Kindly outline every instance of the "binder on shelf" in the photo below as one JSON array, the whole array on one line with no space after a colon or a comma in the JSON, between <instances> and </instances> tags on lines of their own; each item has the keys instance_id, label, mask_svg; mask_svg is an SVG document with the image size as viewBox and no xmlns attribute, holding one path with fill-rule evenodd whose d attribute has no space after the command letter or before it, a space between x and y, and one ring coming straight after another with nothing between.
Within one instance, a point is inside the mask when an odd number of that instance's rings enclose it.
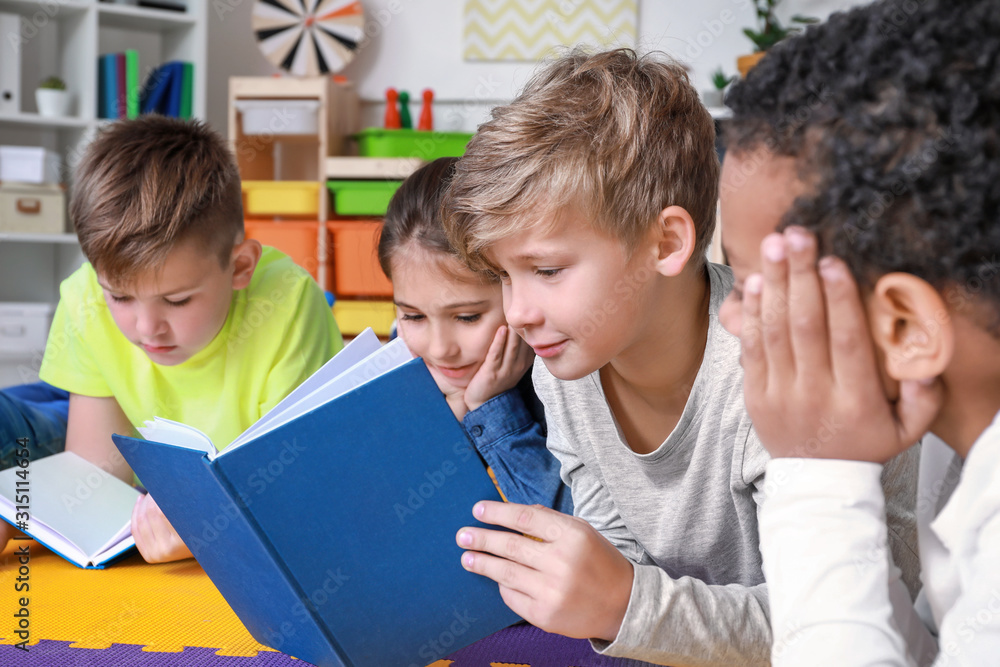
<instances>
[{"instance_id":1,"label":"binder on shelf","mask_svg":"<svg viewBox=\"0 0 1000 667\"><path fill-rule=\"evenodd\" d=\"M183 86L183 63L179 61L171 61L168 65L170 69L170 86L165 113L165 115L173 117L180 117L182 92Z\"/></svg>"},{"instance_id":2,"label":"binder on shelf","mask_svg":"<svg viewBox=\"0 0 1000 667\"><path fill-rule=\"evenodd\" d=\"M9 49L4 44L3 57L0 57L0 113L11 114L21 113L20 91L21 87L21 49L20 42L16 40L11 40ZM14 36L20 34L19 15L11 13L0 13L0 36Z\"/></svg>"},{"instance_id":3,"label":"binder on shelf","mask_svg":"<svg viewBox=\"0 0 1000 667\"><path fill-rule=\"evenodd\" d=\"M119 117L118 104L118 79L117 62L116 53L100 55L101 70L103 75L98 82L104 86L99 91L99 96L103 101L102 108L104 113L100 117L110 119L115 119Z\"/></svg>"},{"instance_id":4,"label":"binder on shelf","mask_svg":"<svg viewBox=\"0 0 1000 667\"><path fill-rule=\"evenodd\" d=\"M122 118L126 116L127 110L127 72L124 52L114 54L116 66L116 78L117 88L116 99L117 101L115 118Z\"/></svg>"},{"instance_id":5,"label":"binder on shelf","mask_svg":"<svg viewBox=\"0 0 1000 667\"><path fill-rule=\"evenodd\" d=\"M160 112L165 106L165 100L170 88L170 75L171 71L167 64L161 64L150 73L143 87L140 102L140 113Z\"/></svg>"},{"instance_id":6,"label":"binder on shelf","mask_svg":"<svg viewBox=\"0 0 1000 667\"><path fill-rule=\"evenodd\" d=\"M190 119L192 116L193 94L193 64L185 61L182 65L182 80L179 116L185 119Z\"/></svg>"}]
</instances>

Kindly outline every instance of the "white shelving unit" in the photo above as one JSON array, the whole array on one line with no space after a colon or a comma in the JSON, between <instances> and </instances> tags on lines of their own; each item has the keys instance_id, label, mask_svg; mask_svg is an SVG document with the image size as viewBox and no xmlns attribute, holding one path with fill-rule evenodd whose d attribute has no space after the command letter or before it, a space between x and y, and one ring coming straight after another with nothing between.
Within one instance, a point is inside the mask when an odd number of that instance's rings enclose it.
<instances>
[{"instance_id":1,"label":"white shelving unit","mask_svg":"<svg viewBox=\"0 0 1000 667\"><path fill-rule=\"evenodd\" d=\"M21 88L19 113L0 113L0 145L41 146L58 153L62 159L62 179L68 185L67 202L72 189L71 174L83 150L100 126L110 121L97 118L98 56L134 48L139 54L140 86L154 67L173 59L194 63L193 114L204 119L206 106L207 0L187 0L185 13L89 0L0 0L0 11L21 16ZM0 302L58 302L60 282L84 261L74 235L19 234L0 232ZM38 83L52 74L62 78L75 98L73 115L66 117L43 117L38 114L33 94ZM11 368L23 367L24 359L12 359L0 349L0 386L21 381L22 372L12 377ZM12 46L10 35L2 35L0 58L6 58Z\"/></svg>"}]
</instances>

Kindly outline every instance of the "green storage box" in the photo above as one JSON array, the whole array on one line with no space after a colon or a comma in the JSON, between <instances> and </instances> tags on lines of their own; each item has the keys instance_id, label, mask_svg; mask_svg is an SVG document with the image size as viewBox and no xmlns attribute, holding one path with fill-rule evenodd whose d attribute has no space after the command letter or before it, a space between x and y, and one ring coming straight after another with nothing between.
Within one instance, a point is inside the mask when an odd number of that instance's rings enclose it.
<instances>
[{"instance_id":1,"label":"green storage box","mask_svg":"<svg viewBox=\"0 0 1000 667\"><path fill-rule=\"evenodd\" d=\"M409 129L395 129L367 128L354 136L359 143L359 155L369 157L413 157L425 161L429 161L442 157L458 157L463 156L466 146L474 134L455 132L421 131Z\"/></svg>"},{"instance_id":2,"label":"green storage box","mask_svg":"<svg viewBox=\"0 0 1000 667\"><path fill-rule=\"evenodd\" d=\"M327 182L327 186L333 195L333 209L339 215L384 215L392 197L403 181L369 180L332 180Z\"/></svg>"}]
</instances>

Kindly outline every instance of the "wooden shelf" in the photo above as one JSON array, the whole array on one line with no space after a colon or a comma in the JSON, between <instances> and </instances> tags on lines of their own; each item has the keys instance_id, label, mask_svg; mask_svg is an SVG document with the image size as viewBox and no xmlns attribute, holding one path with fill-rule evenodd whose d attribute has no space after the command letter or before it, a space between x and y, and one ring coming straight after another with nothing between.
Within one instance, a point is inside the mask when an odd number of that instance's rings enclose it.
<instances>
[{"instance_id":1,"label":"wooden shelf","mask_svg":"<svg viewBox=\"0 0 1000 667\"><path fill-rule=\"evenodd\" d=\"M71 233L63 234L37 234L10 232L4 232L0 231L0 242L36 243L53 244L77 244L78 240L77 236Z\"/></svg>"},{"instance_id":2,"label":"wooden shelf","mask_svg":"<svg viewBox=\"0 0 1000 667\"><path fill-rule=\"evenodd\" d=\"M326 158L326 179L405 179L424 163L417 158L381 158L337 156Z\"/></svg>"},{"instance_id":3,"label":"wooden shelf","mask_svg":"<svg viewBox=\"0 0 1000 667\"><path fill-rule=\"evenodd\" d=\"M40 10L45 11L42 4L39 0L0 0L0 11L9 11L26 15L32 15ZM95 4L92 2L85 2L81 0L61 0L53 5L59 13L72 14L84 14Z\"/></svg>"},{"instance_id":4,"label":"wooden shelf","mask_svg":"<svg viewBox=\"0 0 1000 667\"><path fill-rule=\"evenodd\" d=\"M707 107L712 117L716 120L725 120L733 117L732 110L724 106L719 107Z\"/></svg>"},{"instance_id":5,"label":"wooden shelf","mask_svg":"<svg viewBox=\"0 0 1000 667\"><path fill-rule=\"evenodd\" d=\"M102 26L141 31L158 30L168 30L174 28L185 28L193 25L198 21L195 17L187 13L125 5L98 3L100 22Z\"/></svg>"},{"instance_id":6,"label":"wooden shelf","mask_svg":"<svg viewBox=\"0 0 1000 667\"><path fill-rule=\"evenodd\" d=\"M70 128L85 128L89 126L91 122L87 119L75 116L43 116L36 113L18 113L16 114L0 114L0 123L12 123L45 127Z\"/></svg>"}]
</instances>

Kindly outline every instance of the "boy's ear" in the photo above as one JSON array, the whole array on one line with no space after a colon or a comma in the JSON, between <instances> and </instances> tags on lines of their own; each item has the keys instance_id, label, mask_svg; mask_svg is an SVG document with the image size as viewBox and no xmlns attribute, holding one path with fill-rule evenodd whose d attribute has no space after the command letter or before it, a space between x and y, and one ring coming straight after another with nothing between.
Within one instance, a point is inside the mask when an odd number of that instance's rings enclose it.
<instances>
[{"instance_id":1,"label":"boy's ear","mask_svg":"<svg viewBox=\"0 0 1000 667\"><path fill-rule=\"evenodd\" d=\"M234 290L246 288L249 284L262 253L262 246L256 239L245 239L234 245L232 253L232 264L234 268L232 286Z\"/></svg>"},{"instance_id":2,"label":"boy's ear","mask_svg":"<svg viewBox=\"0 0 1000 667\"><path fill-rule=\"evenodd\" d=\"M682 272L694 251L696 244L696 234L694 222L690 214L683 208L679 206L669 206L661 211L658 218L653 238L656 244L656 270L664 276L676 276Z\"/></svg>"},{"instance_id":3,"label":"boy's ear","mask_svg":"<svg viewBox=\"0 0 1000 667\"><path fill-rule=\"evenodd\" d=\"M907 273L890 273L881 277L876 284L868 305L869 315L874 341L885 353L886 373L897 381L932 379L940 375L950 363L954 349L954 331L949 312L939 292L923 279Z\"/></svg>"}]
</instances>

